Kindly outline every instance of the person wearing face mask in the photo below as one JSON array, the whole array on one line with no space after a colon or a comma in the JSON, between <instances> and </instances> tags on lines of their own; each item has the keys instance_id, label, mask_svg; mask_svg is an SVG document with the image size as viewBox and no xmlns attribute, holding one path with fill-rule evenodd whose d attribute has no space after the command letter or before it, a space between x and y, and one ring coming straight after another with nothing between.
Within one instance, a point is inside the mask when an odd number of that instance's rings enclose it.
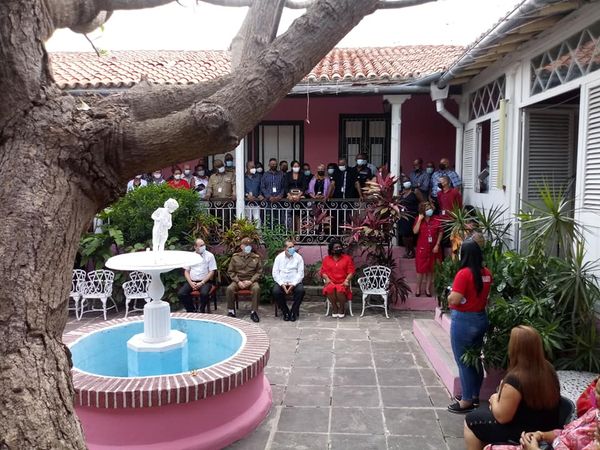
<instances>
[{"instance_id":1,"label":"person wearing face mask","mask_svg":"<svg viewBox=\"0 0 600 450\"><path fill-rule=\"evenodd\" d=\"M315 199L320 200L327 200L332 189L332 182L330 178L326 175L325 166L324 164L319 164L317 167L317 172L315 176L309 183L307 191L308 196Z\"/></svg>"},{"instance_id":2,"label":"person wearing face mask","mask_svg":"<svg viewBox=\"0 0 600 450\"><path fill-rule=\"evenodd\" d=\"M258 202L263 200L260 190L261 176L257 173L253 161L248 161L246 164L246 170L244 178L244 188L246 204L245 212L246 218L260 225L260 209L257 203Z\"/></svg>"},{"instance_id":3,"label":"person wearing face mask","mask_svg":"<svg viewBox=\"0 0 600 450\"><path fill-rule=\"evenodd\" d=\"M216 170L216 172L210 176L205 197L206 200L215 199L228 199L235 200L236 181L234 172L227 172L222 160L216 159L213 164Z\"/></svg>"},{"instance_id":4,"label":"person wearing face mask","mask_svg":"<svg viewBox=\"0 0 600 450\"><path fill-rule=\"evenodd\" d=\"M159 185L164 183L166 182L162 176L162 171L160 170L155 170L152 175L152 179L151 183Z\"/></svg>"},{"instance_id":5,"label":"person wearing face mask","mask_svg":"<svg viewBox=\"0 0 600 450\"><path fill-rule=\"evenodd\" d=\"M227 273L232 282L226 289L226 296L228 312L228 317L236 317L235 304L235 296L238 290L250 290L252 299L251 320L255 322L259 322L259 317L257 313L260 294L260 288L259 281L262 276L263 271L263 267L261 259L259 255L253 252L252 241L250 238L242 238L240 245L240 251L232 255L228 268Z\"/></svg>"},{"instance_id":6,"label":"person wearing face mask","mask_svg":"<svg viewBox=\"0 0 600 450\"><path fill-rule=\"evenodd\" d=\"M256 162L255 165L257 175L262 178L262 176L264 172L263 164L260 162Z\"/></svg>"},{"instance_id":7,"label":"person wearing face mask","mask_svg":"<svg viewBox=\"0 0 600 450\"><path fill-rule=\"evenodd\" d=\"M345 158L340 158L338 161L338 170L334 175L333 180L335 184L332 196L333 198L342 199L347 199L358 198L357 186L358 186L355 168L349 167Z\"/></svg>"},{"instance_id":8,"label":"person wearing face mask","mask_svg":"<svg viewBox=\"0 0 600 450\"><path fill-rule=\"evenodd\" d=\"M462 208L463 206L462 197L459 190L450 186L450 178L446 176L439 177L439 179L437 199L441 217L444 218L448 218L450 213L456 208Z\"/></svg>"},{"instance_id":9,"label":"person wearing face mask","mask_svg":"<svg viewBox=\"0 0 600 450\"><path fill-rule=\"evenodd\" d=\"M435 262L441 260L442 253L441 244L443 233L442 223L437 217L433 216L434 212L434 207L431 202L421 202L418 209L419 214L413 227L413 233L418 236L417 240L415 256L415 261L417 276L417 286L415 294L418 298L425 287L425 293L428 297L432 296L433 279Z\"/></svg>"},{"instance_id":10,"label":"person wearing face mask","mask_svg":"<svg viewBox=\"0 0 600 450\"><path fill-rule=\"evenodd\" d=\"M262 175L261 182L261 195L267 200L272 203L278 202L283 198L286 193L285 176L283 172L277 170L278 166L277 161L274 157L269 160L269 170Z\"/></svg>"},{"instance_id":11,"label":"person wearing face mask","mask_svg":"<svg viewBox=\"0 0 600 450\"><path fill-rule=\"evenodd\" d=\"M204 313L209 300L209 295L213 285L213 280L217 270L216 260L213 254L206 249L205 242L201 239L196 239L194 247L194 251L200 255L201 262L192 266L184 267L184 273L187 283L180 288L177 295L180 301L184 306L187 312L196 312L192 296L191 295L193 291L200 291L200 312Z\"/></svg>"},{"instance_id":12,"label":"person wearing face mask","mask_svg":"<svg viewBox=\"0 0 600 450\"><path fill-rule=\"evenodd\" d=\"M282 312L284 321L296 321L299 314L299 309L305 293L302 281L304 277L304 262L302 256L297 253L295 242L291 239L286 239L284 245L284 251L277 255L273 263L272 274L274 282L272 293L279 307ZM293 304L291 310L287 307L286 295L293 295Z\"/></svg>"},{"instance_id":13,"label":"person wearing face mask","mask_svg":"<svg viewBox=\"0 0 600 450\"><path fill-rule=\"evenodd\" d=\"M127 187L127 192L129 192L137 188L146 186L147 184L146 180L142 179L142 175L136 175L133 179L128 182Z\"/></svg>"},{"instance_id":14,"label":"person wearing face mask","mask_svg":"<svg viewBox=\"0 0 600 450\"><path fill-rule=\"evenodd\" d=\"M440 184L440 178L444 176L449 177L451 184L451 186L458 189L462 183L461 179L455 171L450 169L449 162L448 158L442 158L440 161L439 168L437 171L433 172L431 182L431 198L437 199L438 194L441 189Z\"/></svg>"},{"instance_id":15,"label":"person wearing face mask","mask_svg":"<svg viewBox=\"0 0 600 450\"><path fill-rule=\"evenodd\" d=\"M186 181L189 185L191 189L195 189L195 177L190 164L185 164L183 170L182 175L182 179Z\"/></svg>"},{"instance_id":16,"label":"person wearing face mask","mask_svg":"<svg viewBox=\"0 0 600 450\"><path fill-rule=\"evenodd\" d=\"M418 158L413 161L413 168L414 170L410 172L409 177L413 188L418 190L422 199L428 199L430 190L431 174L426 171L423 167L423 160L420 158Z\"/></svg>"},{"instance_id":17,"label":"person wearing face mask","mask_svg":"<svg viewBox=\"0 0 600 450\"><path fill-rule=\"evenodd\" d=\"M209 178L204 165L200 164L195 167L194 188L199 195L201 199L204 199L206 194L206 189L208 185Z\"/></svg>"},{"instance_id":18,"label":"person wearing face mask","mask_svg":"<svg viewBox=\"0 0 600 450\"><path fill-rule=\"evenodd\" d=\"M332 317L337 318L344 318L346 309L346 301L352 299L352 291L350 286L350 282L355 272L355 266L351 257L343 252L343 244L339 239L335 239L328 245L328 254L323 260L320 275L323 278L325 285L323 289L323 293L331 303L332 307Z\"/></svg>"},{"instance_id":19,"label":"person wearing face mask","mask_svg":"<svg viewBox=\"0 0 600 450\"><path fill-rule=\"evenodd\" d=\"M360 199L363 199L363 189L366 185L367 181L373 180L374 173L367 163L367 158L366 154L362 153L357 155L356 164L355 170L357 178L357 192Z\"/></svg>"},{"instance_id":20,"label":"person wearing face mask","mask_svg":"<svg viewBox=\"0 0 600 450\"><path fill-rule=\"evenodd\" d=\"M235 172L234 159L231 153L227 153L224 158L226 172Z\"/></svg>"},{"instance_id":21,"label":"person wearing face mask","mask_svg":"<svg viewBox=\"0 0 600 450\"><path fill-rule=\"evenodd\" d=\"M314 176L311 170L311 168L309 164L308 163L304 163L302 169L302 173L304 174L306 181L307 187L308 185Z\"/></svg>"},{"instance_id":22,"label":"person wearing face mask","mask_svg":"<svg viewBox=\"0 0 600 450\"><path fill-rule=\"evenodd\" d=\"M285 160L281 160L279 164L279 170L284 174L288 172L288 162Z\"/></svg>"},{"instance_id":23,"label":"person wearing face mask","mask_svg":"<svg viewBox=\"0 0 600 450\"><path fill-rule=\"evenodd\" d=\"M190 186L186 180L182 178L182 172L180 168L175 168L173 174L173 179L169 181L168 180L168 185L175 189L190 189Z\"/></svg>"},{"instance_id":24,"label":"person wearing face mask","mask_svg":"<svg viewBox=\"0 0 600 450\"><path fill-rule=\"evenodd\" d=\"M402 190L400 193L399 198L400 209L404 216L399 222L399 235L402 239L405 250L404 258L411 259L415 257L414 248L414 238L413 227L415 219L418 213L418 207L419 203L411 182L407 177L403 177Z\"/></svg>"},{"instance_id":25,"label":"person wearing face mask","mask_svg":"<svg viewBox=\"0 0 600 450\"><path fill-rule=\"evenodd\" d=\"M305 196L304 195L307 188L306 178L301 171L301 166L299 162L294 160L291 164L292 170L285 174L285 182L287 190L287 199L294 202L298 201Z\"/></svg>"}]
</instances>

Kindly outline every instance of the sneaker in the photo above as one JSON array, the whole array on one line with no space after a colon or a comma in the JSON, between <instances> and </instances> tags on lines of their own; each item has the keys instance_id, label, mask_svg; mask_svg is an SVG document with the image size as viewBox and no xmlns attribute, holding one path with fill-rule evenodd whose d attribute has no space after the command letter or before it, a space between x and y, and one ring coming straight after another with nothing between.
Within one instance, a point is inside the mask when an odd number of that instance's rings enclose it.
<instances>
[{"instance_id":1,"label":"sneaker","mask_svg":"<svg viewBox=\"0 0 600 450\"><path fill-rule=\"evenodd\" d=\"M250 317L253 322L258 323L260 320L258 314L254 311L252 311Z\"/></svg>"},{"instance_id":2,"label":"sneaker","mask_svg":"<svg viewBox=\"0 0 600 450\"><path fill-rule=\"evenodd\" d=\"M228 317L232 317L234 318L236 317L236 313L231 311L227 313Z\"/></svg>"},{"instance_id":3,"label":"sneaker","mask_svg":"<svg viewBox=\"0 0 600 450\"><path fill-rule=\"evenodd\" d=\"M338 314L338 318L344 318L345 316L345 314Z\"/></svg>"},{"instance_id":4,"label":"sneaker","mask_svg":"<svg viewBox=\"0 0 600 450\"><path fill-rule=\"evenodd\" d=\"M336 313L332 313L331 316L333 318L337 318L338 316L338 314Z\"/></svg>"}]
</instances>

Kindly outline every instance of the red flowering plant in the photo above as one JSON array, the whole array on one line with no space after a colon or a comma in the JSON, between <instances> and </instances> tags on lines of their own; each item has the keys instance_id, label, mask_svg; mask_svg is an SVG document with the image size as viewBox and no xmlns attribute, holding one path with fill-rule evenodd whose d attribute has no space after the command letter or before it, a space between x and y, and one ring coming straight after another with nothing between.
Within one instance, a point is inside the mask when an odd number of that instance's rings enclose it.
<instances>
[{"instance_id":1,"label":"red flowering plant","mask_svg":"<svg viewBox=\"0 0 600 450\"><path fill-rule=\"evenodd\" d=\"M351 252L360 252L361 256L365 256L368 264L385 266L391 268L391 273L389 285L389 295L390 303L404 302L411 290L404 278L396 273L397 264L393 254L393 248L397 230L398 221L407 217L400 203L399 199L394 196L394 187L398 180L393 175L377 173L373 181L368 181L363 190L364 195L367 200L366 208L363 213L353 216L351 224L343 227L349 231L348 246Z\"/></svg>"}]
</instances>

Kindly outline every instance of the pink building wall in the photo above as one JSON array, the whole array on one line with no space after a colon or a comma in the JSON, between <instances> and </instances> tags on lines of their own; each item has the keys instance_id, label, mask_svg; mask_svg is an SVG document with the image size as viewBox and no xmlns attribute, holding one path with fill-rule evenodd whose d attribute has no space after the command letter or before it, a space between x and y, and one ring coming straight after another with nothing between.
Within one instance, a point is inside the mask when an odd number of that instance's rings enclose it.
<instances>
[{"instance_id":1,"label":"pink building wall","mask_svg":"<svg viewBox=\"0 0 600 450\"><path fill-rule=\"evenodd\" d=\"M268 121L304 121L304 162L308 162L314 170L319 163L337 162L339 153L339 123L341 114L384 114L384 101L382 95L364 96L311 97L308 112L309 124L307 120L307 97L289 97L280 102L263 120ZM436 112L434 103L428 94L413 95L413 96L402 104L401 147L401 166L408 174L412 169L412 161L420 155L425 161L432 160L437 164L442 157L448 157L453 165L455 150L455 128ZM448 100L446 105L449 111L456 115L459 109L454 101ZM170 176L170 167L162 171ZM193 167L198 161L191 161Z\"/></svg>"}]
</instances>

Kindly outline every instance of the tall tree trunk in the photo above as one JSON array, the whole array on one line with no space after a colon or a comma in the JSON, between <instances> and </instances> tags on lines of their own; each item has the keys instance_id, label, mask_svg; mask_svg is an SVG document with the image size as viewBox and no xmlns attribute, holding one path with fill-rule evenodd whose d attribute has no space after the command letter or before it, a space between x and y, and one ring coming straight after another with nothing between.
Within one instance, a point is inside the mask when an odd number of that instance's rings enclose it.
<instances>
[{"instance_id":1,"label":"tall tree trunk","mask_svg":"<svg viewBox=\"0 0 600 450\"><path fill-rule=\"evenodd\" d=\"M73 388L70 375L70 354L62 342L62 335L67 318L67 302L73 261L76 253L79 238L101 202L106 201L113 189L98 179L102 165L93 160L94 147L86 148L77 127L85 128L86 116L76 110L74 100L55 91L56 99L32 110L3 130L0 141L0 178L3 183L0 195L0 334L0 448L30 449L85 448L85 441L73 407ZM94 183L100 183L100 195L91 196Z\"/></svg>"}]
</instances>

